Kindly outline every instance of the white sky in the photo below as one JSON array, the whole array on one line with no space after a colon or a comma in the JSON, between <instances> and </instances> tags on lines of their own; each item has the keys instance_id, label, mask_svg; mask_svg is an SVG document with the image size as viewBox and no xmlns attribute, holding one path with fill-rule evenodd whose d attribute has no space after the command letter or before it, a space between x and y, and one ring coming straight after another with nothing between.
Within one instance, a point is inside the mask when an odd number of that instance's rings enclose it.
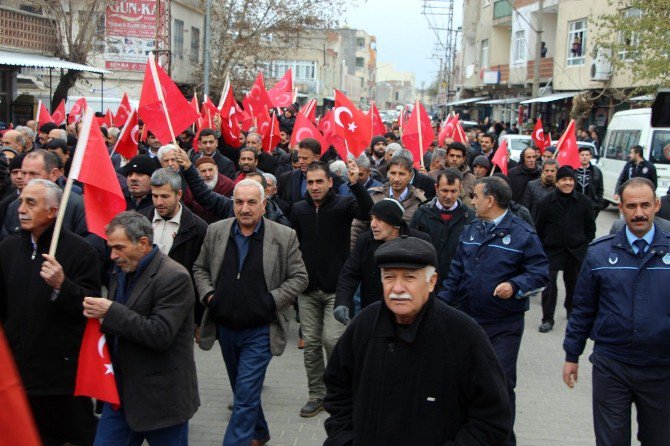
<instances>
[{"instance_id":1,"label":"white sky","mask_svg":"<svg viewBox=\"0 0 670 446\"><path fill-rule=\"evenodd\" d=\"M439 60L430 58L434 55L437 38L434 32L430 29L428 19L421 13L424 0L358 0L358 6L349 6L341 25L347 25L353 28L364 30L377 38L377 57L380 62L392 62L396 70L403 71L411 71L415 73L416 87L420 89L424 81L427 88L437 75L439 67ZM462 1L454 0L454 27L458 27L461 23ZM444 18L431 16L431 22L441 27L445 28ZM431 1L430 5L438 5L440 1ZM446 6L449 2L443 0L442 4ZM440 31L444 36L445 31Z\"/></svg>"}]
</instances>

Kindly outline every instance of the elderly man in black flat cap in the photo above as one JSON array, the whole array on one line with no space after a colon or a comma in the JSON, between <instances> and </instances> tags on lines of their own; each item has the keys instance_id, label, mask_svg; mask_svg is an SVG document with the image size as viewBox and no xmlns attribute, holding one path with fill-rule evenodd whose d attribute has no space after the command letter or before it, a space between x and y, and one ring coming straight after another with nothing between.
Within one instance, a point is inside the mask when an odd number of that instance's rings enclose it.
<instances>
[{"instance_id":1,"label":"elderly man in black flat cap","mask_svg":"<svg viewBox=\"0 0 670 446\"><path fill-rule=\"evenodd\" d=\"M381 272L384 299L368 306L350 323L335 347L325 372L326 395L324 406L331 416L324 423L328 435L325 445L370 444L401 445L411 444L432 445L502 445L511 433L512 415L503 374L486 335L471 318L430 296L437 280L437 257L435 249L429 242L413 237L402 236L385 243L375 251L375 261Z\"/></svg>"},{"instance_id":2,"label":"elderly man in black flat cap","mask_svg":"<svg viewBox=\"0 0 670 446\"><path fill-rule=\"evenodd\" d=\"M127 182L127 189L123 191L126 201L126 211L134 210L138 212L153 205L151 193L151 176L157 168L156 164L148 155L138 155L129 160L122 170Z\"/></svg>"}]
</instances>

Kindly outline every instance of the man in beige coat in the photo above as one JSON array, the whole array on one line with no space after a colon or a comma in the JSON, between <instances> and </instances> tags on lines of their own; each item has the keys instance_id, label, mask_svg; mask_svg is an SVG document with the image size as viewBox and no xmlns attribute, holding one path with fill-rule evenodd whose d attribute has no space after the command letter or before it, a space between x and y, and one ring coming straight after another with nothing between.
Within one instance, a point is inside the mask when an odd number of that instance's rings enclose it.
<instances>
[{"instance_id":1,"label":"man in beige coat","mask_svg":"<svg viewBox=\"0 0 670 446\"><path fill-rule=\"evenodd\" d=\"M263 445L270 439L269 429L262 410L260 397L266 370L272 356L283 354L286 343L291 303L308 286L308 277L302 258L296 233L292 229L263 218L266 203L263 187L256 181L245 179L237 184L233 193L235 217L217 222L210 226L202 246L201 252L193 267L195 283L201 300L207 307L203 316L200 345L204 350L212 347L214 339L218 337L234 396L234 409L223 440L223 445Z\"/></svg>"}]
</instances>

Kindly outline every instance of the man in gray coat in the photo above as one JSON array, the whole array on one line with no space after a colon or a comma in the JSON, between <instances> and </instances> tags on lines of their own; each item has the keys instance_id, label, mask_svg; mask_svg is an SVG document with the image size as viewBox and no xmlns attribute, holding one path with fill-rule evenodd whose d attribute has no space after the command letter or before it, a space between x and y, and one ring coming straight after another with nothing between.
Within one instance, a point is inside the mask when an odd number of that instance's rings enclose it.
<instances>
[{"instance_id":1,"label":"man in gray coat","mask_svg":"<svg viewBox=\"0 0 670 446\"><path fill-rule=\"evenodd\" d=\"M209 227L200 254L193 267L196 286L201 300L207 307L203 316L200 345L204 350L211 348L214 338L218 337L234 397L234 407L223 441L223 445L263 445L271 438L261 405L261 393L267 367L272 357L282 354L286 344L291 305L299 293L305 290L308 284L308 277L295 231L263 217L266 204L264 187L256 181L244 178L236 186L233 193L234 217L217 222Z\"/></svg>"},{"instance_id":2,"label":"man in gray coat","mask_svg":"<svg viewBox=\"0 0 670 446\"><path fill-rule=\"evenodd\" d=\"M139 213L132 211L119 213L107 226L107 242L111 252L111 259L116 263L107 298L84 297L84 316L101 319L101 331L106 334L122 408L115 410L106 402L99 422L95 442L96 446L114 446L122 444L140 444L146 439L150 445L173 446L188 446L188 421L195 413L200 403L198 393L193 347L194 327L193 311L194 297L193 285L188 270L162 253L153 243L153 229L148 219Z\"/></svg>"}]
</instances>

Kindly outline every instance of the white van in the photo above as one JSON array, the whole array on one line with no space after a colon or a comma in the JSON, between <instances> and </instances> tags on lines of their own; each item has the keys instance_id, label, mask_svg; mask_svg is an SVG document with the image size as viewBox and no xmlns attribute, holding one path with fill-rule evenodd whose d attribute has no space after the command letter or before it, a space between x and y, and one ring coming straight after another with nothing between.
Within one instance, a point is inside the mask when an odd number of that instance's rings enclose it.
<instances>
[{"instance_id":1,"label":"white van","mask_svg":"<svg viewBox=\"0 0 670 446\"><path fill-rule=\"evenodd\" d=\"M498 142L498 146L501 145L503 140L507 140L507 144L510 154L510 159L519 162L521 152L527 148L533 145L532 137L528 135L507 134L500 137Z\"/></svg>"},{"instance_id":2,"label":"white van","mask_svg":"<svg viewBox=\"0 0 670 446\"><path fill-rule=\"evenodd\" d=\"M651 108L636 109L616 112L608 126L604 142L601 147L601 155L597 164L603 172L604 186L604 198L612 203L616 203L614 199L616 183L625 165L629 160L630 148L638 144L644 148L644 158L654 164L657 170L658 182L657 193L659 197L666 194L670 185L670 127L656 128L651 127Z\"/></svg>"}]
</instances>

